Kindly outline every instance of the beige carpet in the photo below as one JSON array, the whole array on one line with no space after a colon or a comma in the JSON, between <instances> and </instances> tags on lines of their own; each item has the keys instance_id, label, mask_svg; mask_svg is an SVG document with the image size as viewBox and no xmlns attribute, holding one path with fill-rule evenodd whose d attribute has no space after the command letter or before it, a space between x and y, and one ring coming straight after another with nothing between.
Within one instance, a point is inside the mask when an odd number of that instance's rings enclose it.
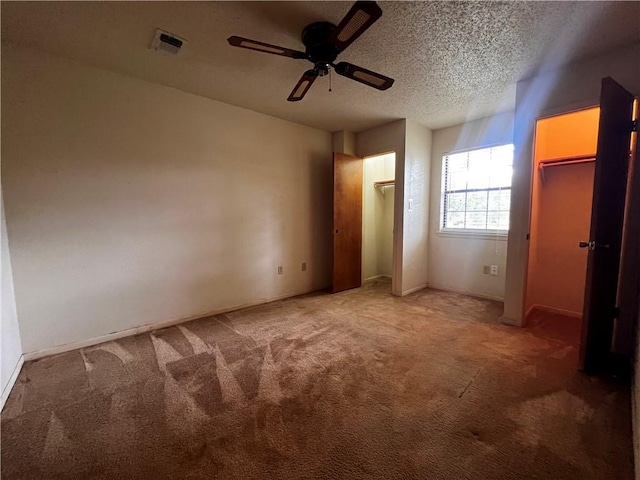
<instances>
[{"instance_id":1,"label":"beige carpet","mask_svg":"<svg viewBox=\"0 0 640 480\"><path fill-rule=\"evenodd\" d=\"M338 295L317 294L204 319L26 364L2 414L2 479L450 479L631 479L633 471L629 388L624 383L591 378L576 372L577 347L567 335L548 334L543 321L526 330L500 325L501 304L427 289L401 299L390 295L387 282L378 282Z\"/></svg>"}]
</instances>

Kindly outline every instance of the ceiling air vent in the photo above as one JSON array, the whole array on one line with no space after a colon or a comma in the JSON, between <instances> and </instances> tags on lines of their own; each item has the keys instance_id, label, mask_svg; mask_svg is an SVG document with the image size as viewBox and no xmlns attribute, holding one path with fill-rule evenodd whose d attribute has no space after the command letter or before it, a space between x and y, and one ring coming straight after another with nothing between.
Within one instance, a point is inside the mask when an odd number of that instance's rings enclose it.
<instances>
[{"instance_id":1,"label":"ceiling air vent","mask_svg":"<svg viewBox=\"0 0 640 480\"><path fill-rule=\"evenodd\" d=\"M157 28L155 34L151 47L152 49L165 54L171 55L175 55L179 53L186 43L187 41L175 35Z\"/></svg>"}]
</instances>

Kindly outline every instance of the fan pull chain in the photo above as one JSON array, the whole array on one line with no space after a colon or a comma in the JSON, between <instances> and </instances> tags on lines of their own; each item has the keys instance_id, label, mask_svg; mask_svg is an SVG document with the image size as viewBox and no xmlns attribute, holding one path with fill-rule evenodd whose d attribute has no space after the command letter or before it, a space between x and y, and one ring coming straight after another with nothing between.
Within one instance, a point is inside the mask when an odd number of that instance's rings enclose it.
<instances>
[{"instance_id":1,"label":"fan pull chain","mask_svg":"<svg viewBox=\"0 0 640 480\"><path fill-rule=\"evenodd\" d=\"M329 69L329 92L332 92L332 69Z\"/></svg>"}]
</instances>

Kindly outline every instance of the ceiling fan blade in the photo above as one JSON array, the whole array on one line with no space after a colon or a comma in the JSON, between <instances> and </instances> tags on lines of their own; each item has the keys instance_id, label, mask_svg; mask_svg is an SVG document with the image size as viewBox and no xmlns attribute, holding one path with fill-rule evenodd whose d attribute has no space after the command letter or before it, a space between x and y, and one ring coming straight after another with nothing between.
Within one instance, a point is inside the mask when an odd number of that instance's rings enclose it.
<instances>
[{"instance_id":1,"label":"ceiling fan blade","mask_svg":"<svg viewBox=\"0 0 640 480\"><path fill-rule=\"evenodd\" d=\"M375 1L368 1L358 0L352 7L337 27L332 34L330 41L334 44L340 53L345 49L381 17L382 11Z\"/></svg>"},{"instance_id":2,"label":"ceiling fan blade","mask_svg":"<svg viewBox=\"0 0 640 480\"><path fill-rule=\"evenodd\" d=\"M318 72L311 70L307 70L303 75L289 96L287 100L293 102L302 100L313 83L318 76Z\"/></svg>"},{"instance_id":3,"label":"ceiling fan blade","mask_svg":"<svg viewBox=\"0 0 640 480\"><path fill-rule=\"evenodd\" d=\"M394 79L355 65L345 62L341 62L334 66L336 73L341 75L380 90L386 90L392 86L394 82Z\"/></svg>"},{"instance_id":4,"label":"ceiling fan blade","mask_svg":"<svg viewBox=\"0 0 640 480\"><path fill-rule=\"evenodd\" d=\"M303 52L290 49L262 42L236 36L230 36L227 40L230 45L237 47L244 48L277 55L298 59L306 59L307 55Z\"/></svg>"}]
</instances>

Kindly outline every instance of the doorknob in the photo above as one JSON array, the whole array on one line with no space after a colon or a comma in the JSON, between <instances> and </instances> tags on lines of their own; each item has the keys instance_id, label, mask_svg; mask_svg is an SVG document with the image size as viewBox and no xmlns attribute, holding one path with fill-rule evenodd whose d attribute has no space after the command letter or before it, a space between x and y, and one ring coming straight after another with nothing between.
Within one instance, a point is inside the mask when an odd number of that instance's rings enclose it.
<instances>
[{"instance_id":1,"label":"doorknob","mask_svg":"<svg viewBox=\"0 0 640 480\"><path fill-rule=\"evenodd\" d=\"M610 248L610 244L598 244L597 242L593 241L586 242L584 241L580 241L579 243L579 247L582 248L587 248L591 251L593 251L597 248L603 248L607 249Z\"/></svg>"}]
</instances>

